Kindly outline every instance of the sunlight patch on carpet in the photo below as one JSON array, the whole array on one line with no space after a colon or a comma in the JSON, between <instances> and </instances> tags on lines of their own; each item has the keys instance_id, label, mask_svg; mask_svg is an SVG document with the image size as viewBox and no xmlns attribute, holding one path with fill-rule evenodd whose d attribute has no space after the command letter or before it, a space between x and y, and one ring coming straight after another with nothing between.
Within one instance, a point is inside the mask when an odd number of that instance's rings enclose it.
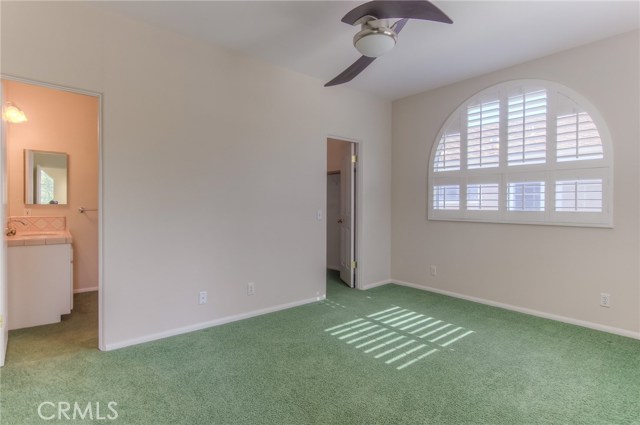
<instances>
[{"instance_id":1,"label":"sunlight patch on carpet","mask_svg":"<svg viewBox=\"0 0 640 425\"><path fill-rule=\"evenodd\" d=\"M328 334L357 348L365 354L371 354L374 358L383 360L386 364L395 366L397 370L401 370L437 352L453 351L451 345L474 333L474 331L433 317L396 306L325 329Z\"/></svg>"}]
</instances>

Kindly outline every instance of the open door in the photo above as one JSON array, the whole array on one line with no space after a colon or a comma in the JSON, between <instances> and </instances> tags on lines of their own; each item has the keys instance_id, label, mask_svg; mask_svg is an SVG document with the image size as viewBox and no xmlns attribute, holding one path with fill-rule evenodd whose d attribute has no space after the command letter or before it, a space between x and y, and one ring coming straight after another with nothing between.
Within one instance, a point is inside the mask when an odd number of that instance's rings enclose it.
<instances>
[{"instance_id":1,"label":"open door","mask_svg":"<svg viewBox=\"0 0 640 425\"><path fill-rule=\"evenodd\" d=\"M7 247L4 235L0 244L0 366L4 365L5 361L8 338L7 309L8 311L7 272ZM3 229L6 222L7 198L6 144L6 123L3 118L0 122L0 221ZM0 105L4 105L4 94L2 84L0 84Z\"/></svg>"},{"instance_id":2,"label":"open door","mask_svg":"<svg viewBox=\"0 0 640 425\"><path fill-rule=\"evenodd\" d=\"M340 229L340 278L348 285L353 288L355 287L355 253L354 222L355 174L356 160L354 143L349 143L350 149L350 154L343 157L341 167L341 190L340 217L338 221Z\"/></svg>"}]
</instances>

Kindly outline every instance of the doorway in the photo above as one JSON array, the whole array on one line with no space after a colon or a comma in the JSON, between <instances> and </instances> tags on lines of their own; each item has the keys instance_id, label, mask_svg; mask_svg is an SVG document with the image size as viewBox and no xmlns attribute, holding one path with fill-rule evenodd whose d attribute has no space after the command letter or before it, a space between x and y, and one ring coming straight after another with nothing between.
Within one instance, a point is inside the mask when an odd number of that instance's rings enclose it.
<instances>
[{"instance_id":1,"label":"doorway","mask_svg":"<svg viewBox=\"0 0 640 425\"><path fill-rule=\"evenodd\" d=\"M356 221L357 213L356 197L357 185L357 143L333 138L327 138L327 203L326 207L327 223L327 270L339 273L340 281L349 287L353 288L357 287L357 257L356 234L357 225Z\"/></svg>"},{"instance_id":2,"label":"doorway","mask_svg":"<svg viewBox=\"0 0 640 425\"><path fill-rule=\"evenodd\" d=\"M26 235L40 232L57 238L59 231L68 231L67 243L70 250L70 263L69 314L62 312L60 317L65 329L80 329L83 345L101 348L101 231L100 197L101 173L101 136L100 132L101 94L2 75L2 98L3 112L8 104L19 106L27 120L19 124L2 119L3 131L2 149L6 154L2 160L2 174L5 204L2 213L3 225L11 220L18 233ZM31 255L22 246L6 247L0 258L5 272L0 280L0 314L6 319L1 333L7 339L12 338L6 331L16 329L22 335L40 324L40 320L22 315L18 291L11 288L18 278L23 279L25 274L16 264L16 259ZM48 336L56 334L53 327ZM19 240L14 240L13 245L19 244Z\"/></svg>"}]
</instances>

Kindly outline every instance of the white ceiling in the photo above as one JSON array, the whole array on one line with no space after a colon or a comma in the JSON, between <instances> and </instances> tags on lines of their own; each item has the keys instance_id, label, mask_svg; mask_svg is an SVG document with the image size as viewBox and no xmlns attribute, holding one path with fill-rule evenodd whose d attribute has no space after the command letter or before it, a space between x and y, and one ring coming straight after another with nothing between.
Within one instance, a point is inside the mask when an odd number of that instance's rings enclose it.
<instances>
[{"instance_id":1,"label":"white ceiling","mask_svg":"<svg viewBox=\"0 0 640 425\"><path fill-rule=\"evenodd\" d=\"M640 16L640 1L526 1L512 0L508 1L433 1L455 22L451 25L427 21L410 20L400 35L397 46L388 54L378 59L347 86L387 99L393 100L520 63L639 28ZM360 57L350 41L358 29L341 22L341 17L354 7L364 2L336 1L111 1L92 4L105 9L242 52L278 66L318 78L320 84L330 80Z\"/></svg>"}]
</instances>

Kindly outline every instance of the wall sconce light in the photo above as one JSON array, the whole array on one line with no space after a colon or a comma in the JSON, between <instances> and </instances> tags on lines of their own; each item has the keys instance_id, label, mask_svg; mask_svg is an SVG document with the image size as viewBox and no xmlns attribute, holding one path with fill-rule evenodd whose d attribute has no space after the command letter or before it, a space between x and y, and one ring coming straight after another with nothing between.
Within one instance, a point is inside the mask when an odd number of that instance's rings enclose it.
<instances>
[{"instance_id":1,"label":"wall sconce light","mask_svg":"<svg viewBox=\"0 0 640 425\"><path fill-rule=\"evenodd\" d=\"M12 102L6 102L2 112L3 119L7 122L12 123L22 123L27 121L27 118L24 112L16 105Z\"/></svg>"}]
</instances>

